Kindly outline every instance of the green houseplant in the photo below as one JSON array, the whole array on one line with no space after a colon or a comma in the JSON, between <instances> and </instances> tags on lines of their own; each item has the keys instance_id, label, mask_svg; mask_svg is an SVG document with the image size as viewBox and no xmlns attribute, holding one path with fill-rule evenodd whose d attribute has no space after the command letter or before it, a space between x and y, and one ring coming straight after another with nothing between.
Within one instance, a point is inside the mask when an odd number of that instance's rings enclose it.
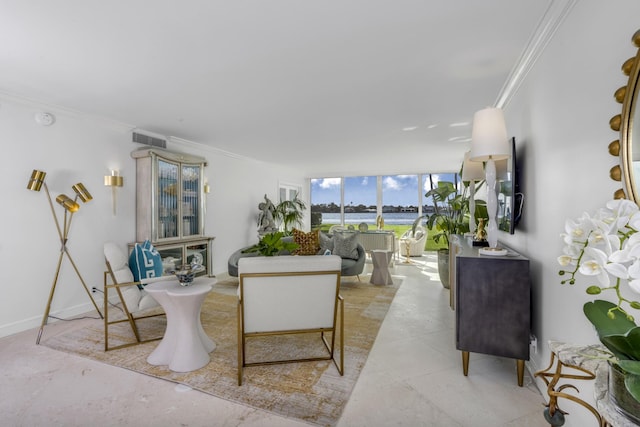
<instances>
[{"instance_id":1,"label":"green houseplant","mask_svg":"<svg viewBox=\"0 0 640 427\"><path fill-rule=\"evenodd\" d=\"M282 225L283 231L285 235L290 235L292 231L291 226L298 226L302 224L303 214L306 208L306 204L296 195L294 199L281 201L275 208L274 213L274 218L278 223Z\"/></svg>"},{"instance_id":2,"label":"green houseplant","mask_svg":"<svg viewBox=\"0 0 640 427\"><path fill-rule=\"evenodd\" d=\"M469 201L468 190L469 182L463 182L463 191L459 192L455 185L451 182L441 180L436 187L426 193L425 197L431 197L434 203L434 214L428 215L427 226L433 234L433 238L436 243L444 242L445 246L438 250L438 268L441 281L444 287L449 289L449 251L450 235L455 234L463 234L469 232ZM476 199L476 208L473 217L486 217L486 207L484 201Z\"/></svg>"},{"instance_id":3,"label":"green houseplant","mask_svg":"<svg viewBox=\"0 0 640 427\"><path fill-rule=\"evenodd\" d=\"M254 253L256 252L263 256L275 256L283 251L287 251L291 253L299 247L297 243L286 241L281 240L285 236L283 232L275 232L266 234L261 237L258 243L242 251L242 253Z\"/></svg>"},{"instance_id":4,"label":"green houseplant","mask_svg":"<svg viewBox=\"0 0 640 427\"><path fill-rule=\"evenodd\" d=\"M561 284L575 285L579 274L597 280L597 284L591 284L585 289L588 295L609 295L613 302L600 299L584 304L583 311L586 317L596 329L600 341L609 351L610 375L615 376L617 370L624 378L624 387L620 390L610 389L611 396L622 410L636 419L640 418L640 327L636 325L633 316L629 313L628 309L640 309L640 303L627 295L640 292L640 211L636 204L628 200L611 200L604 207L591 214L586 213L575 220L567 220L565 226L563 254L557 259L562 268L559 273L562 277Z\"/></svg>"},{"instance_id":5,"label":"green houseplant","mask_svg":"<svg viewBox=\"0 0 640 427\"><path fill-rule=\"evenodd\" d=\"M468 200L464 193L460 194L453 183L445 181L440 181L436 187L426 193L425 196L433 198L434 206L434 213L428 216L427 225L429 229L435 231L433 237L435 242L439 243L442 239L448 248L450 235L455 234L463 234L469 231L468 210L469 209Z\"/></svg>"}]
</instances>

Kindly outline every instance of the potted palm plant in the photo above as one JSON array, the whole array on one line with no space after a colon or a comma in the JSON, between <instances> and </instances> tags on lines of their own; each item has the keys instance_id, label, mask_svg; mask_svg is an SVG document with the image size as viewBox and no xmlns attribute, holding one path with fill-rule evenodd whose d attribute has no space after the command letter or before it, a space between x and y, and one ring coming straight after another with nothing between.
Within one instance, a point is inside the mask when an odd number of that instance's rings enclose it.
<instances>
[{"instance_id":1,"label":"potted palm plant","mask_svg":"<svg viewBox=\"0 0 640 427\"><path fill-rule=\"evenodd\" d=\"M306 204L296 195L294 199L281 201L275 208L274 215L275 220L282 225L284 234L286 235L290 235L292 230L291 226L301 225L304 211L306 208Z\"/></svg>"},{"instance_id":2,"label":"potted palm plant","mask_svg":"<svg viewBox=\"0 0 640 427\"><path fill-rule=\"evenodd\" d=\"M451 182L445 181L440 181L437 186L425 194L426 197L431 197L434 203L434 213L428 216L427 225L436 243L444 243L443 247L438 250L438 269L441 282L446 289L450 289L449 276L449 251L450 235L469 233L469 209L468 182L463 183L463 191L459 192L455 185ZM486 218L486 206L483 200L477 200L474 218Z\"/></svg>"}]
</instances>

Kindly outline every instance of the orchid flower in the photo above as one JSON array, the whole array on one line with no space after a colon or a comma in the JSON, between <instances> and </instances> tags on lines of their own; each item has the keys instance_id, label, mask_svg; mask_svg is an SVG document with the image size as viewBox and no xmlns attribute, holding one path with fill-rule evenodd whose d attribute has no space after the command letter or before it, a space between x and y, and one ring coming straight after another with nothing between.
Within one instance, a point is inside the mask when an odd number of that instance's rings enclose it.
<instances>
[{"instance_id":1,"label":"orchid flower","mask_svg":"<svg viewBox=\"0 0 640 427\"><path fill-rule=\"evenodd\" d=\"M598 280L598 286L592 285L588 286L588 292L592 294L607 290L614 290L618 299L618 308L624 312L620 306L624 301L634 307L640 306L638 302L628 300L623 296L621 285L626 283L629 289L640 294L640 232L640 209L636 203L625 199L607 201L605 207L598 209L592 214L586 212L574 220L570 219L565 222L564 232L561 236L564 243L563 254L557 258L559 265L568 270L560 270L561 275L569 274L569 279L563 279L561 283L575 284L578 274Z\"/></svg>"}]
</instances>

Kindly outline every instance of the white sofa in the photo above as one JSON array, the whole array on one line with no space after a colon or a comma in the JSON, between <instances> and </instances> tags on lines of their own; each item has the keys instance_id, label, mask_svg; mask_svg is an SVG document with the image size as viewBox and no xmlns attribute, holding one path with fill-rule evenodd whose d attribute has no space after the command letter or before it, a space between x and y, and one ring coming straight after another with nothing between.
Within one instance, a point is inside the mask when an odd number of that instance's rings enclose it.
<instances>
[{"instance_id":1,"label":"white sofa","mask_svg":"<svg viewBox=\"0 0 640 427\"><path fill-rule=\"evenodd\" d=\"M339 294L341 271L341 258L335 255L309 256L296 256L285 255L274 257L251 257L238 259L239 278L238 299L238 385L242 384L243 368L247 366L317 360L333 360L340 374L343 375L343 308L342 299ZM246 340L250 337L297 333L318 333L328 352L328 356L289 360L274 360L246 363ZM340 360L336 362L335 353L336 337L339 341Z\"/></svg>"}]
</instances>

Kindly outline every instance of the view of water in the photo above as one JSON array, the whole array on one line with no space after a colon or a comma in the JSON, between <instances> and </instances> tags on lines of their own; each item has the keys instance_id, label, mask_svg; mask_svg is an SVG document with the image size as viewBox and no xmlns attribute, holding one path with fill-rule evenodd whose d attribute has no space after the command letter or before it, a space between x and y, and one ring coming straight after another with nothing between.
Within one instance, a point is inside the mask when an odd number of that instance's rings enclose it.
<instances>
[{"instance_id":1,"label":"view of water","mask_svg":"<svg viewBox=\"0 0 640 427\"><path fill-rule=\"evenodd\" d=\"M383 216L385 224L402 225L411 225L418 216L417 212L396 212L392 213L384 213ZM363 222L369 225L375 225L377 216L375 212L366 212L362 213L345 213L345 224L352 224L356 225ZM322 213L322 224L340 224L340 213Z\"/></svg>"}]
</instances>

